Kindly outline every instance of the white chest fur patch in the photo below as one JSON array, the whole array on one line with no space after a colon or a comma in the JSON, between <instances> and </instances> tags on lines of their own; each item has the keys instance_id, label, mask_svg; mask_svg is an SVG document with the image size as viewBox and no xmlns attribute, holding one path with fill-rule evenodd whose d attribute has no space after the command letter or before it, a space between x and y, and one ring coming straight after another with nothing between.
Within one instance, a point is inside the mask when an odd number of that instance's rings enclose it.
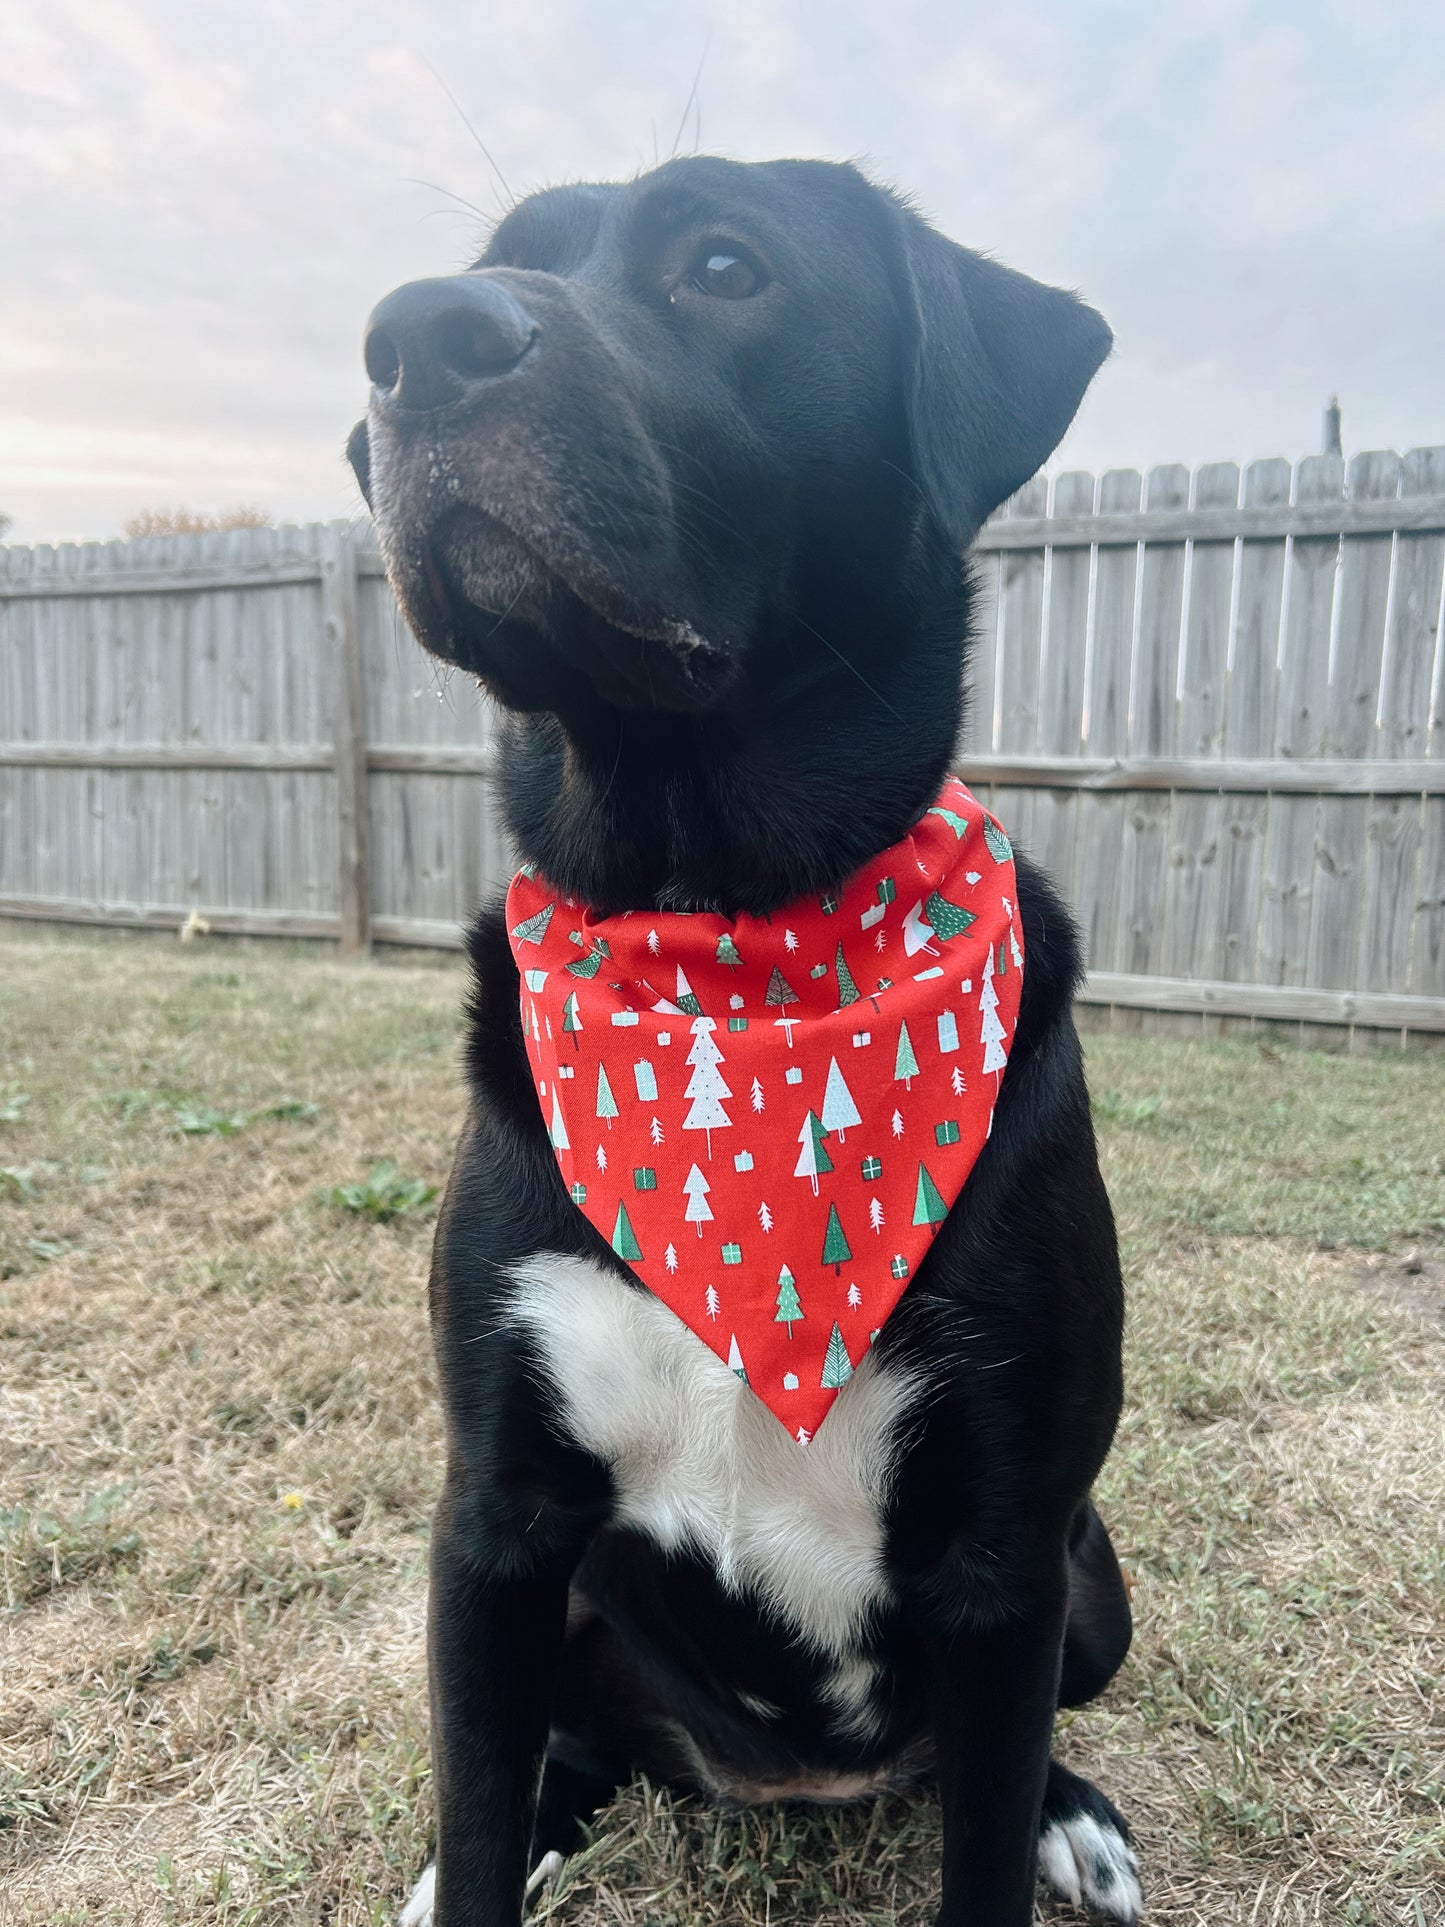
<instances>
[{"instance_id":1,"label":"white chest fur patch","mask_svg":"<svg viewBox=\"0 0 1445 1927\"><path fill-rule=\"evenodd\" d=\"M900 1423L919 1389L910 1374L880 1370L871 1351L839 1396L812 1443L802 1448L743 1383L655 1295L628 1285L589 1260L546 1253L514 1268L511 1314L530 1334L557 1392L561 1417L570 1436L610 1465L617 1487L617 1518L662 1546L705 1556L729 1590L755 1589L818 1655L840 1660L853 1651L860 1629L887 1592L882 1563L882 1512L895 1467Z\"/></svg>"}]
</instances>

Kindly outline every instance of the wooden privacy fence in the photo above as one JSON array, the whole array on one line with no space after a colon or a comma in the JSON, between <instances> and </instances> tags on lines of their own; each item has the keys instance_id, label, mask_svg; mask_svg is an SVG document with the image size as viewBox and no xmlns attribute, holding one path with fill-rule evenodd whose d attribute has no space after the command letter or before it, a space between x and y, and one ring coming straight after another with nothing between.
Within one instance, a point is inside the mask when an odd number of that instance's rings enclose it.
<instances>
[{"instance_id":1,"label":"wooden privacy fence","mask_svg":"<svg viewBox=\"0 0 1445 1927\"><path fill-rule=\"evenodd\" d=\"M983 593L964 775L1056 878L1081 918L1091 970L1086 999L1117 1008L1445 1033L1445 667L1440 644L1445 543L1445 448L1288 462L1212 466L1066 475L1028 485L981 534L976 565ZM469 683L432 669L401 623L365 529L311 527L0 553L0 915L175 927L195 908L219 931L335 937L351 950L379 940L451 945L479 894L506 875L506 854L489 788L488 710Z\"/></svg>"},{"instance_id":2,"label":"wooden privacy fence","mask_svg":"<svg viewBox=\"0 0 1445 1927\"><path fill-rule=\"evenodd\" d=\"M379 941L451 945L481 892L508 869L489 784L488 709L472 683L433 667L402 624L367 529L334 524L70 547L0 550L0 915L132 926L174 927L196 908L218 932L336 938L352 952Z\"/></svg>"},{"instance_id":3,"label":"wooden privacy fence","mask_svg":"<svg viewBox=\"0 0 1445 1927\"><path fill-rule=\"evenodd\" d=\"M1086 938L1089 1001L1127 1008L1445 1032L1445 671L1441 651L1442 577L1445 573L1445 448L1354 457L1254 462L1242 475L1233 463L1136 471L1065 475L1028 485L984 531L977 548L985 603L963 768L1020 842L1048 867L1075 908Z\"/></svg>"}]
</instances>

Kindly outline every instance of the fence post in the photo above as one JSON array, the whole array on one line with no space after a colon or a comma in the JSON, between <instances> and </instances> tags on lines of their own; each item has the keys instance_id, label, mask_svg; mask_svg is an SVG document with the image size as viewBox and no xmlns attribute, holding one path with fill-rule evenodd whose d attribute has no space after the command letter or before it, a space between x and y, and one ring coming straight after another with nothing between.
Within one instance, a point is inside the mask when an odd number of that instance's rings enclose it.
<instances>
[{"instance_id":1,"label":"fence post","mask_svg":"<svg viewBox=\"0 0 1445 1927\"><path fill-rule=\"evenodd\" d=\"M351 528L346 522L332 522L322 530L321 565L322 612L327 641L331 644L334 697L333 732L338 812L340 948L343 955L363 957L370 953L371 938L369 825L364 676L358 623L356 554Z\"/></svg>"}]
</instances>

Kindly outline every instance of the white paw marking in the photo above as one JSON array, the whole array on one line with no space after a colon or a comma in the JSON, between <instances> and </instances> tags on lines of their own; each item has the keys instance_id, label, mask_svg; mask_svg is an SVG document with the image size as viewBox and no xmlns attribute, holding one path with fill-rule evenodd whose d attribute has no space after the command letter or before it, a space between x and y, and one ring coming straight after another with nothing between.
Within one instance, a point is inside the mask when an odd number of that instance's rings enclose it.
<instances>
[{"instance_id":1,"label":"white paw marking","mask_svg":"<svg viewBox=\"0 0 1445 1927\"><path fill-rule=\"evenodd\" d=\"M1139 1918L1143 1904L1136 1855L1118 1831L1083 1812L1066 1821L1049 1825L1041 1836L1039 1852L1040 1873L1057 1895L1077 1906L1085 1906L1131 1927Z\"/></svg>"},{"instance_id":2,"label":"white paw marking","mask_svg":"<svg viewBox=\"0 0 1445 1927\"><path fill-rule=\"evenodd\" d=\"M546 1853L529 1876L523 1898L530 1899L538 1892L544 1890L553 1884L563 1868L564 1858L560 1852L553 1850Z\"/></svg>"},{"instance_id":3,"label":"white paw marking","mask_svg":"<svg viewBox=\"0 0 1445 1927\"><path fill-rule=\"evenodd\" d=\"M419 1880L398 1920L398 1927L432 1927L435 1886L435 1865L428 1867ZM525 1888L525 1898L530 1899L553 1883L562 1869L564 1861L560 1853L553 1851L545 1855L530 1875Z\"/></svg>"},{"instance_id":4,"label":"white paw marking","mask_svg":"<svg viewBox=\"0 0 1445 1927\"><path fill-rule=\"evenodd\" d=\"M398 1921L398 1927L431 1927L435 1886L435 1865L428 1867L418 1881Z\"/></svg>"},{"instance_id":5,"label":"white paw marking","mask_svg":"<svg viewBox=\"0 0 1445 1927\"><path fill-rule=\"evenodd\" d=\"M531 1335L556 1392L560 1420L572 1437L611 1466L616 1484L616 1517L665 1548L692 1551L711 1561L721 1584L737 1593L755 1589L815 1652L837 1662L857 1662L859 1633L889 1591L883 1568L883 1513L896 1465L901 1423L920 1390L915 1375L881 1369L868 1351L810 1446L804 1452L759 1399L656 1297L627 1284L591 1261L547 1252L513 1268L512 1317ZM856 1664L842 1670L833 1691L843 1723L866 1731L868 1680Z\"/></svg>"}]
</instances>

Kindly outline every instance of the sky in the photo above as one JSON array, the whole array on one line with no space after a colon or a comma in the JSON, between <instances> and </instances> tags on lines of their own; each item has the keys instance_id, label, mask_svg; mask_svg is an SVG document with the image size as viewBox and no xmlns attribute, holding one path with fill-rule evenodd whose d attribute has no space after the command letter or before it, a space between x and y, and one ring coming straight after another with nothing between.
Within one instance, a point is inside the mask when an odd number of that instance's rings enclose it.
<instances>
[{"instance_id":1,"label":"sky","mask_svg":"<svg viewBox=\"0 0 1445 1927\"><path fill-rule=\"evenodd\" d=\"M1131 466L1313 453L1327 396L1341 396L1346 450L1445 443L1445 7L1437 0L1151 0L1079 0L983 6L964 0L611 0L306 0L6 0L0 12L0 501L13 541L109 538L142 507L260 505L281 521L351 516L361 505L339 451L366 398L358 344L369 308L397 282L464 266L508 197L559 179L628 177L675 144L752 160L786 154L852 159L912 194L945 231L1043 279L1078 288L1110 318L1118 344L1051 468Z\"/></svg>"}]
</instances>

